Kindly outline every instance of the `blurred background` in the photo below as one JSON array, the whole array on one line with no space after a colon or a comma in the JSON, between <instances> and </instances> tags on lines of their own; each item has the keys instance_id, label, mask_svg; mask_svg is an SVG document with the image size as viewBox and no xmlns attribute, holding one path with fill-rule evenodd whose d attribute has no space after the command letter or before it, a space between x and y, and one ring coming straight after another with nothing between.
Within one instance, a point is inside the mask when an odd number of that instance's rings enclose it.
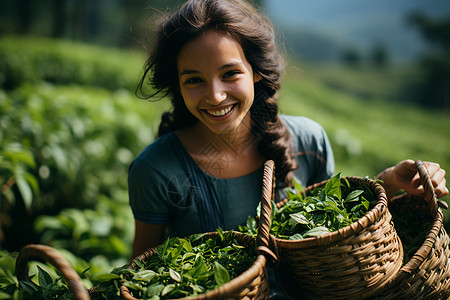
<instances>
[{"instance_id":1,"label":"blurred background","mask_svg":"<svg viewBox=\"0 0 450 300\"><path fill-rule=\"evenodd\" d=\"M0 254L0 275L11 267L5 265L6 257L12 258L19 249L28 243L45 243L61 249L80 273L91 267L83 276L89 286L89 277L128 261L133 237L134 223L128 204L127 187L127 168L131 161L154 137L161 113L169 107L165 101L145 101L137 98L134 93L146 59L146 50L151 44L150 32L153 19L183 1L144 0L4 0L0 2ZM374 176L383 169L407 158L439 162L445 170L450 170L450 3L446 0L385 0L373 1L341 0L335 1L261 0L255 1L273 21L287 65L279 98L281 112L308 116L323 125L329 136L336 156L336 170L346 176ZM450 224L446 212L446 229Z\"/></svg>"}]
</instances>

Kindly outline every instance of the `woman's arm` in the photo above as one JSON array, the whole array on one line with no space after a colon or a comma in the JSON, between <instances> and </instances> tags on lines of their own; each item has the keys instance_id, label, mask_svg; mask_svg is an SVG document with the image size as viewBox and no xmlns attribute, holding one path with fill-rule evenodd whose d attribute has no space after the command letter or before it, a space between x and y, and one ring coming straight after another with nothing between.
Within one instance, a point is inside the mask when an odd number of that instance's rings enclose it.
<instances>
[{"instance_id":1,"label":"woman's arm","mask_svg":"<svg viewBox=\"0 0 450 300\"><path fill-rule=\"evenodd\" d=\"M135 259L134 258L148 249L152 248L161 244L163 241L165 229L165 224L152 224L146 223L136 220L135 221L135 235L134 239L131 259Z\"/></svg>"},{"instance_id":2,"label":"woman's arm","mask_svg":"<svg viewBox=\"0 0 450 300\"><path fill-rule=\"evenodd\" d=\"M388 198L390 198L396 194L400 189L410 194L419 196L424 195L424 190L421 184L420 178L415 165L415 162L411 160L405 160L392 167L388 168L379 174L376 178L382 180ZM445 177L446 173L444 169L441 169L439 164L431 162L424 162L424 164L427 169L437 197L440 198L447 195L449 191L446 186L446 181Z\"/></svg>"}]
</instances>

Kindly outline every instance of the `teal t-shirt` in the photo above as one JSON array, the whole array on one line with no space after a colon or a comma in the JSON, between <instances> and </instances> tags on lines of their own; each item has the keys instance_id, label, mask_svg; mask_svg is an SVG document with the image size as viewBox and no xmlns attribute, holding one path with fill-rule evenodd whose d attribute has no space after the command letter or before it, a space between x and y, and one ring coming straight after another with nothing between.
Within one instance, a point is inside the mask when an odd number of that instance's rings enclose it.
<instances>
[{"instance_id":1,"label":"teal t-shirt","mask_svg":"<svg viewBox=\"0 0 450 300\"><path fill-rule=\"evenodd\" d=\"M256 215L256 209L260 201L262 184L262 167L258 170L242 177L227 179L213 177L201 171L187 153L174 133L169 133L159 138L145 148L130 165L128 182L130 203L135 219L144 222L154 224L166 224L170 235L182 237L205 231L200 214L205 209L196 194L200 188L192 183L192 172L186 169L186 161L180 161L180 152L185 154L181 160L187 160L205 179L209 188L214 192L220 207L224 230L236 229L238 225L244 224L249 215ZM334 174L334 160L330 144L325 132L319 124L305 117L298 117L281 115L282 120L287 127L291 135L294 149L299 166L294 172L294 176L298 182L305 186L327 179Z\"/></svg>"}]
</instances>

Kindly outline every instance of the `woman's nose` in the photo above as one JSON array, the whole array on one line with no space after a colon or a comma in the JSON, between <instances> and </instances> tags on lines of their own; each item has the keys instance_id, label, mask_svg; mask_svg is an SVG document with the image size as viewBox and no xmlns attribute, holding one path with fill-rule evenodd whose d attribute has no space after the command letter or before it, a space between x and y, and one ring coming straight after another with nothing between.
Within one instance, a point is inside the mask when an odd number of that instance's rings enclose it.
<instances>
[{"instance_id":1,"label":"woman's nose","mask_svg":"<svg viewBox=\"0 0 450 300\"><path fill-rule=\"evenodd\" d=\"M207 91L205 97L206 102L213 105L216 105L225 100L227 96L225 89L222 83L217 81L213 81L208 84L208 86Z\"/></svg>"}]
</instances>

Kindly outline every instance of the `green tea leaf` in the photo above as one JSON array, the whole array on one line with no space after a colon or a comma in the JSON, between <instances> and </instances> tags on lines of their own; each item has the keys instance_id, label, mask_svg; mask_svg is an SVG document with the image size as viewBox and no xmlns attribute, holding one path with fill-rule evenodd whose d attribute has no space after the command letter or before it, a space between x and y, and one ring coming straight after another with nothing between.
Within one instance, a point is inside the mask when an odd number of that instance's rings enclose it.
<instances>
[{"instance_id":1,"label":"green tea leaf","mask_svg":"<svg viewBox=\"0 0 450 300\"><path fill-rule=\"evenodd\" d=\"M45 288L50 285L53 284L53 281L50 275L44 270L39 266L37 266L38 270L38 281L40 286L44 288Z\"/></svg>"},{"instance_id":2,"label":"green tea leaf","mask_svg":"<svg viewBox=\"0 0 450 300\"><path fill-rule=\"evenodd\" d=\"M304 191L302 185L295 180L295 178L292 178L292 182L295 189L296 189L297 193L301 198L302 199L303 199L303 195Z\"/></svg>"},{"instance_id":3,"label":"green tea leaf","mask_svg":"<svg viewBox=\"0 0 450 300\"><path fill-rule=\"evenodd\" d=\"M157 283L149 286L148 291L151 296L160 296L162 292L166 285Z\"/></svg>"},{"instance_id":4,"label":"green tea leaf","mask_svg":"<svg viewBox=\"0 0 450 300\"><path fill-rule=\"evenodd\" d=\"M169 267L169 272L170 276L173 280L177 282L181 282L181 275L177 272L174 270L170 268Z\"/></svg>"},{"instance_id":5,"label":"green tea leaf","mask_svg":"<svg viewBox=\"0 0 450 300\"><path fill-rule=\"evenodd\" d=\"M176 287L176 285L174 284L169 284L165 286L161 292L161 296L164 296L173 291Z\"/></svg>"},{"instance_id":6,"label":"green tea leaf","mask_svg":"<svg viewBox=\"0 0 450 300\"><path fill-rule=\"evenodd\" d=\"M368 200L364 199L361 201L361 203L365 208L367 210L369 209L370 203Z\"/></svg>"},{"instance_id":7,"label":"green tea leaf","mask_svg":"<svg viewBox=\"0 0 450 300\"><path fill-rule=\"evenodd\" d=\"M289 237L289 240L300 240L304 238L300 233L297 233Z\"/></svg>"},{"instance_id":8,"label":"green tea leaf","mask_svg":"<svg viewBox=\"0 0 450 300\"><path fill-rule=\"evenodd\" d=\"M167 257L172 262L173 262L180 256L184 249L184 244L180 241L183 239L178 239L177 241L179 242L178 246L175 248L173 248L166 250L168 254Z\"/></svg>"},{"instance_id":9,"label":"green tea leaf","mask_svg":"<svg viewBox=\"0 0 450 300\"><path fill-rule=\"evenodd\" d=\"M218 230L217 231L221 241L223 241L224 240L223 231L220 227L216 229Z\"/></svg>"},{"instance_id":10,"label":"green tea leaf","mask_svg":"<svg viewBox=\"0 0 450 300\"><path fill-rule=\"evenodd\" d=\"M93 277L92 280L98 282L104 282L112 280L120 279L121 277L119 275L115 274L108 273L106 274L100 274Z\"/></svg>"},{"instance_id":11,"label":"green tea leaf","mask_svg":"<svg viewBox=\"0 0 450 300\"><path fill-rule=\"evenodd\" d=\"M335 212L338 214L340 214L346 216L347 214L343 209L339 208L337 203L332 199L330 198L328 198L324 201L323 206L323 210L326 210Z\"/></svg>"},{"instance_id":12,"label":"green tea leaf","mask_svg":"<svg viewBox=\"0 0 450 300\"><path fill-rule=\"evenodd\" d=\"M23 289L25 293L29 295L33 295L33 294L38 292L39 290L38 286L32 282L28 281L19 281L19 285L21 289Z\"/></svg>"},{"instance_id":13,"label":"green tea leaf","mask_svg":"<svg viewBox=\"0 0 450 300\"><path fill-rule=\"evenodd\" d=\"M309 225L311 222L300 212L298 213L289 215L291 219L293 219L296 223L301 224Z\"/></svg>"},{"instance_id":14,"label":"green tea leaf","mask_svg":"<svg viewBox=\"0 0 450 300\"><path fill-rule=\"evenodd\" d=\"M189 286L191 287L194 292L200 293L204 293L205 289L201 286L196 284L190 284Z\"/></svg>"},{"instance_id":15,"label":"green tea leaf","mask_svg":"<svg viewBox=\"0 0 450 300\"><path fill-rule=\"evenodd\" d=\"M215 261L214 264L214 277L217 284L218 285L222 285L230 281L230 276L228 272L219 262Z\"/></svg>"},{"instance_id":16,"label":"green tea leaf","mask_svg":"<svg viewBox=\"0 0 450 300\"><path fill-rule=\"evenodd\" d=\"M329 179L325 185L324 192L325 190L326 195L332 196L336 196L340 201L341 199L341 181L340 176L341 178L341 173L336 174L336 175Z\"/></svg>"},{"instance_id":17,"label":"green tea leaf","mask_svg":"<svg viewBox=\"0 0 450 300\"><path fill-rule=\"evenodd\" d=\"M122 282L122 286L123 285L130 289L138 291L143 291L144 289L140 284L134 281L129 280L125 280L127 281Z\"/></svg>"},{"instance_id":18,"label":"green tea leaf","mask_svg":"<svg viewBox=\"0 0 450 300\"><path fill-rule=\"evenodd\" d=\"M144 282L151 281L155 276L159 275L157 273L152 270L143 270L136 272L133 277L134 280L141 281L146 281Z\"/></svg>"},{"instance_id":19,"label":"green tea leaf","mask_svg":"<svg viewBox=\"0 0 450 300\"><path fill-rule=\"evenodd\" d=\"M191 252L192 250L192 246L190 242L188 240L184 239L180 239L180 244L182 244L184 250L188 252Z\"/></svg>"},{"instance_id":20,"label":"green tea leaf","mask_svg":"<svg viewBox=\"0 0 450 300\"><path fill-rule=\"evenodd\" d=\"M249 215L251 216L248 216L246 223L246 225L248 228L250 232L255 232L256 234L257 225L258 227L256 220L253 216Z\"/></svg>"},{"instance_id":21,"label":"green tea leaf","mask_svg":"<svg viewBox=\"0 0 450 300\"><path fill-rule=\"evenodd\" d=\"M352 202L357 201L359 200L359 196L364 193L364 190L355 190L351 191L344 201L344 203Z\"/></svg>"},{"instance_id":22,"label":"green tea leaf","mask_svg":"<svg viewBox=\"0 0 450 300\"><path fill-rule=\"evenodd\" d=\"M205 265L203 257L201 255L197 255L197 257L191 270L190 275L194 278L199 277L199 276L204 274L207 272L208 272L206 265Z\"/></svg>"},{"instance_id":23,"label":"green tea leaf","mask_svg":"<svg viewBox=\"0 0 450 300\"><path fill-rule=\"evenodd\" d=\"M328 228L323 226L319 226L307 231L302 235L305 237L315 237L323 235L330 233L329 229Z\"/></svg>"}]
</instances>

